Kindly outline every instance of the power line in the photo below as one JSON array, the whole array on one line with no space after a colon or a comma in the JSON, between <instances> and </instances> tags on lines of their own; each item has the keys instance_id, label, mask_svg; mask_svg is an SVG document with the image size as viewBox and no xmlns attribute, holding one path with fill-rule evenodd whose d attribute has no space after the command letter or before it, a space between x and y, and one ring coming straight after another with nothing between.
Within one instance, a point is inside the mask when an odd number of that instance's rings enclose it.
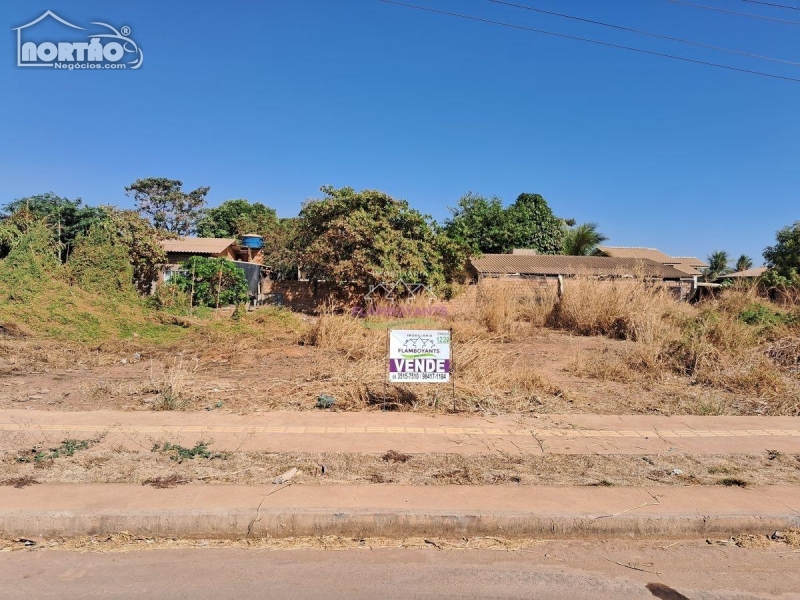
<instances>
[{"instance_id":1,"label":"power line","mask_svg":"<svg viewBox=\"0 0 800 600\"><path fill-rule=\"evenodd\" d=\"M684 0L667 0L670 2L694 7L709 10L758 19L795 25L800 25L800 22L783 19L775 17L771 17L731 10L713 6L698 4Z\"/></svg>"},{"instance_id":2,"label":"power line","mask_svg":"<svg viewBox=\"0 0 800 600\"><path fill-rule=\"evenodd\" d=\"M590 43L602 46L632 51L643 54L668 58L690 63L714 67L732 71L751 74L765 77L800 83L800 79L792 77L752 70L675 55L653 51L586 38L529 27L521 25L492 20L484 18L441 10L428 7L415 5L393 0L379 0L381 2L458 18L496 25L568 39Z\"/></svg>"},{"instance_id":3,"label":"power line","mask_svg":"<svg viewBox=\"0 0 800 600\"><path fill-rule=\"evenodd\" d=\"M757 0L742 0L745 2L773 7L800 11L800 7L780 4L768 2Z\"/></svg>"},{"instance_id":4,"label":"power line","mask_svg":"<svg viewBox=\"0 0 800 600\"><path fill-rule=\"evenodd\" d=\"M662 34L655 33L633 28L576 16L543 9L526 5L517 4L503 0L489 0L489 2L527 10L540 13L611 28L619 30L682 43L698 47L706 48L728 53L796 66L800 66L799 62L761 55L746 52L671 36Z\"/></svg>"}]
</instances>

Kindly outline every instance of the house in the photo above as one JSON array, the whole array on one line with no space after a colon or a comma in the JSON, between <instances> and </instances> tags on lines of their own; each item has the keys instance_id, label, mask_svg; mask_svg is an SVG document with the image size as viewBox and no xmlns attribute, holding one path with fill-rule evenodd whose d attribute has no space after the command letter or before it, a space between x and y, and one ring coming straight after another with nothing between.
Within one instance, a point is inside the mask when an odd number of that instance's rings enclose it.
<instances>
[{"instance_id":1,"label":"house","mask_svg":"<svg viewBox=\"0 0 800 600\"><path fill-rule=\"evenodd\" d=\"M200 256L236 260L236 240L224 238L214 238L184 237L184 238L161 240L161 246L167 254L167 265L177 265L194 256Z\"/></svg>"},{"instance_id":2,"label":"house","mask_svg":"<svg viewBox=\"0 0 800 600\"><path fill-rule=\"evenodd\" d=\"M748 280L753 280L763 275L768 269L766 266L762 266L741 271L731 273L719 276L719 279L730 279L735 281Z\"/></svg>"},{"instance_id":3,"label":"house","mask_svg":"<svg viewBox=\"0 0 800 600\"><path fill-rule=\"evenodd\" d=\"M261 285L266 273L264 272L262 242L260 236L252 235L244 235L240 245L235 239L227 238L215 238L187 237L162 240L160 243L167 255L167 262L162 267L160 280L164 282L168 281L174 273L182 270L180 264L195 256L201 256L209 258L221 258L229 260L244 271L252 298L259 298L261 294Z\"/></svg>"},{"instance_id":4,"label":"house","mask_svg":"<svg viewBox=\"0 0 800 600\"><path fill-rule=\"evenodd\" d=\"M519 254L485 254L469 260L467 269L477 281L487 278L550 278L578 276L584 276L600 278L641 277L652 279L678 281L685 279L692 279L689 275L670 266L648 259L606 257L602 256L575 256Z\"/></svg>"},{"instance_id":5,"label":"house","mask_svg":"<svg viewBox=\"0 0 800 600\"><path fill-rule=\"evenodd\" d=\"M654 283L668 287L677 298L682 300L690 298L695 290L695 282L693 277L671 266L662 264L650 259L608 257L604 256L575 256L519 254L486 254L472 259L468 262L467 270L477 282L489 280L523 281L527 284L537 287L550 287L561 293L564 278L580 276L601 280L641 277Z\"/></svg>"},{"instance_id":6,"label":"house","mask_svg":"<svg viewBox=\"0 0 800 600\"><path fill-rule=\"evenodd\" d=\"M652 260L667 266L673 267L688 276L697 276L701 275L703 269L707 269L709 265L705 262L695 257L673 257L655 248L637 247L625 247L599 246L594 255L616 258L626 258L645 259Z\"/></svg>"}]
</instances>

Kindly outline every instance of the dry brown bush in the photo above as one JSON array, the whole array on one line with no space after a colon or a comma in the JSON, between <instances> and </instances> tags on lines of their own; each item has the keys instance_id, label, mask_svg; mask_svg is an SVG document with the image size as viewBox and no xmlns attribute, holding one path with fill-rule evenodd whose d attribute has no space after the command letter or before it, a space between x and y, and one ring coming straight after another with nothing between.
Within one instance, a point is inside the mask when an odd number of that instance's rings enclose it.
<instances>
[{"instance_id":1,"label":"dry brown bush","mask_svg":"<svg viewBox=\"0 0 800 600\"><path fill-rule=\"evenodd\" d=\"M638 278L600 280L577 277L565 281L563 297L554 307L547 321L551 326L583 335L605 335L616 338L651 343L663 337L668 326L665 318L681 309L667 289Z\"/></svg>"},{"instance_id":2,"label":"dry brown bush","mask_svg":"<svg viewBox=\"0 0 800 600\"><path fill-rule=\"evenodd\" d=\"M539 286L523 281L511 281L507 282L490 280L478 283L474 311L468 311L461 316L467 320L473 320L484 326L490 333L499 335L504 342L513 337L515 333L521 331L517 324L524 322L539 327L544 325L557 300L556 290L549 286Z\"/></svg>"}]
</instances>

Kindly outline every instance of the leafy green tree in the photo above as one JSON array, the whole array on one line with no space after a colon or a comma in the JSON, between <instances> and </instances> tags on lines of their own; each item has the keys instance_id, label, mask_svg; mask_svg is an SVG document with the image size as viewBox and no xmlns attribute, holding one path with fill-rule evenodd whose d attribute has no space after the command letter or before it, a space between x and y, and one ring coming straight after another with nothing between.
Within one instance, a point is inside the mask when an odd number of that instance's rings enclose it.
<instances>
[{"instance_id":1,"label":"leafy green tree","mask_svg":"<svg viewBox=\"0 0 800 600\"><path fill-rule=\"evenodd\" d=\"M278 222L275 210L260 203L251 203L244 198L224 201L220 206L203 210L203 216L197 226L197 234L202 237L229 238L236 238L240 239L242 235L253 233L263 236L267 232L275 228Z\"/></svg>"},{"instance_id":2,"label":"leafy green tree","mask_svg":"<svg viewBox=\"0 0 800 600\"><path fill-rule=\"evenodd\" d=\"M729 263L729 257L726 251L715 251L708 256L709 267L703 273L705 281L714 281L720 276L730 272Z\"/></svg>"},{"instance_id":3,"label":"leafy green tree","mask_svg":"<svg viewBox=\"0 0 800 600\"><path fill-rule=\"evenodd\" d=\"M544 198L538 194L522 193L507 210L508 215L507 224L510 234L510 243L507 251L517 248L535 249L541 254L557 254L562 251L563 241L563 221L555 216Z\"/></svg>"},{"instance_id":4,"label":"leafy green tree","mask_svg":"<svg viewBox=\"0 0 800 600\"><path fill-rule=\"evenodd\" d=\"M212 307L235 305L247 302L249 297L249 289L244 271L238 267L231 261L224 259L195 256L181 264L185 274L175 274L170 281L181 290L191 295L193 305L198 305Z\"/></svg>"},{"instance_id":5,"label":"leafy green tree","mask_svg":"<svg viewBox=\"0 0 800 600\"><path fill-rule=\"evenodd\" d=\"M748 256L743 254L737 259L735 267L735 271L739 272L740 271L744 271L750 269L753 265L753 260Z\"/></svg>"},{"instance_id":6,"label":"leafy green tree","mask_svg":"<svg viewBox=\"0 0 800 600\"><path fill-rule=\"evenodd\" d=\"M202 215L201 211L206 202L205 197L211 187L201 187L187 193L182 190L183 181L164 178L146 178L137 180L125 189L128 196L133 196L139 213L149 219L155 227L182 236L189 235L195 231L198 222Z\"/></svg>"},{"instance_id":7,"label":"leafy green tree","mask_svg":"<svg viewBox=\"0 0 800 600\"><path fill-rule=\"evenodd\" d=\"M564 232L563 228L564 222L553 214L545 199L541 195L525 193L520 195L513 204L504 209L498 197L487 198L469 192L459 200L458 207L451 209L452 217L445 222L444 230L450 238L467 246L475 253L507 253L516 248L534 249L541 254L555 254L562 252Z\"/></svg>"},{"instance_id":8,"label":"leafy green tree","mask_svg":"<svg viewBox=\"0 0 800 600\"><path fill-rule=\"evenodd\" d=\"M298 254L295 241L299 224L299 218L283 218L278 220L276 226L264 231L257 232L262 236L264 244L263 249L263 264L271 269L273 278L284 279L292 279L296 277L298 268Z\"/></svg>"},{"instance_id":9,"label":"leafy green tree","mask_svg":"<svg viewBox=\"0 0 800 600\"><path fill-rule=\"evenodd\" d=\"M566 231L563 242L563 253L567 255L578 256L587 256L592 255L600 244L608 239L607 237L598 231L598 224L590 222L568 228Z\"/></svg>"},{"instance_id":10,"label":"leafy green tree","mask_svg":"<svg viewBox=\"0 0 800 600\"><path fill-rule=\"evenodd\" d=\"M765 248L763 255L767 265L772 272L786 282L791 284L800 283L800 221L795 221L791 226L787 226L776 232L776 245Z\"/></svg>"},{"instance_id":11,"label":"leafy green tree","mask_svg":"<svg viewBox=\"0 0 800 600\"><path fill-rule=\"evenodd\" d=\"M507 214L500 199L496 197L489 198L469 192L458 201L458 207L449 209L452 215L446 222L444 226L444 233L454 241L470 248L473 254L488 253L501 253L506 252L508 247Z\"/></svg>"},{"instance_id":12,"label":"leafy green tree","mask_svg":"<svg viewBox=\"0 0 800 600\"><path fill-rule=\"evenodd\" d=\"M34 221L41 221L50 228L57 244L62 261L66 260L75 245L77 237L88 232L91 226L104 219L106 215L101 208L85 206L80 198L73 200L49 192L47 193L17 199L3 206L3 213L0 217L4 224L5 236L0 232L0 257L4 256L10 251L12 240Z\"/></svg>"},{"instance_id":13,"label":"leafy green tree","mask_svg":"<svg viewBox=\"0 0 800 600\"><path fill-rule=\"evenodd\" d=\"M372 190L357 192L350 186L338 189L331 186L322 186L324 198L306 202L300 213L294 242L304 274L313 279L322 279L338 283L354 282L363 285L402 279L408 282L420 282L436 286L444 282L441 260L434 230L428 217L409 207L407 201L395 199L383 192Z\"/></svg>"}]
</instances>

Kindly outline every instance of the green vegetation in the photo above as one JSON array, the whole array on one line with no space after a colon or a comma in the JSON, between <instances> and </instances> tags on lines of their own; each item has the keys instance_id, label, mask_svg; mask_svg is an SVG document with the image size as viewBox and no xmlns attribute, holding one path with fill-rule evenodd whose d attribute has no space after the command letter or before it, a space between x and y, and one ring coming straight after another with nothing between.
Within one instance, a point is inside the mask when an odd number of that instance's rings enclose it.
<instances>
[{"instance_id":1,"label":"green vegetation","mask_svg":"<svg viewBox=\"0 0 800 600\"><path fill-rule=\"evenodd\" d=\"M243 271L230 261L223 259L194 256L182 264L185 273L177 274L173 276L172 282L177 288L191 296L193 304L210 307L215 307L240 304L248 302L248 285Z\"/></svg>"},{"instance_id":2,"label":"green vegetation","mask_svg":"<svg viewBox=\"0 0 800 600\"><path fill-rule=\"evenodd\" d=\"M795 221L792 225L780 229L776 234L776 244L765 249L763 255L767 265L770 269L772 278L768 281L774 285L791 286L800 286L800 221Z\"/></svg>"},{"instance_id":3,"label":"green vegetation","mask_svg":"<svg viewBox=\"0 0 800 600\"><path fill-rule=\"evenodd\" d=\"M743 254L737 259L735 267L735 271L739 272L751 269L753 266L753 260L748 256Z\"/></svg>"},{"instance_id":4,"label":"green vegetation","mask_svg":"<svg viewBox=\"0 0 800 600\"><path fill-rule=\"evenodd\" d=\"M598 225L595 223L585 223L567 229L564 235L563 244L563 253L567 255L578 256L588 256L593 254L596 250L598 246L608 239L607 237L598 231Z\"/></svg>"},{"instance_id":5,"label":"green vegetation","mask_svg":"<svg viewBox=\"0 0 800 600\"><path fill-rule=\"evenodd\" d=\"M102 440L102 436L98 438L88 439L79 440L81 439L68 438L62 441L59 446L43 450L38 447L34 447L29 453L18 455L16 460L20 463L40 463L66 457L72 457L76 452L88 449Z\"/></svg>"},{"instance_id":6,"label":"green vegetation","mask_svg":"<svg viewBox=\"0 0 800 600\"><path fill-rule=\"evenodd\" d=\"M48 227L52 240L62 261L69 256L78 237L88 232L91 226L106 219L107 215L102 208L85 206L80 198L73 200L58 196L51 192L43 194L17 199L3 206L3 212L0 217L3 222L0 226L0 258L5 257L11 249L18 234L25 231L32 223L42 223Z\"/></svg>"},{"instance_id":7,"label":"green vegetation","mask_svg":"<svg viewBox=\"0 0 800 600\"><path fill-rule=\"evenodd\" d=\"M407 201L395 199L381 191L367 190L360 192L348 187L337 189L328 185L320 189L325 195L324 199L308 201L300 213L295 245L305 276L314 279L322 279L344 284L349 282L364 285L400 280L425 283L436 286L444 283L444 273L436 236L430 218L409 207Z\"/></svg>"},{"instance_id":8,"label":"green vegetation","mask_svg":"<svg viewBox=\"0 0 800 600\"><path fill-rule=\"evenodd\" d=\"M226 200L218 207L204 210L203 215L197 226L197 232L200 237L233 238L239 239L246 234L256 234L260 235L275 228L278 224L278 220L275 210L260 203L250 203L245 199Z\"/></svg>"},{"instance_id":9,"label":"green vegetation","mask_svg":"<svg viewBox=\"0 0 800 600\"><path fill-rule=\"evenodd\" d=\"M127 194L133 196L139 213L150 219L155 228L183 236L188 235L195 231L202 214L201 211L206 202L205 198L211 187L201 187L187 193L182 190L183 182L179 180L173 180L165 178L152 177L137 180L125 189Z\"/></svg>"},{"instance_id":10,"label":"green vegetation","mask_svg":"<svg viewBox=\"0 0 800 600\"><path fill-rule=\"evenodd\" d=\"M162 444L155 443L152 448L152 452L158 452L181 464L185 460L194 460L195 458L210 459L215 459L224 458L224 454L211 452L208 446L214 442L201 440L196 443L194 447L188 448L182 446L178 444L173 444L167 441Z\"/></svg>"},{"instance_id":11,"label":"green vegetation","mask_svg":"<svg viewBox=\"0 0 800 600\"><path fill-rule=\"evenodd\" d=\"M504 209L500 199L496 197L488 198L469 192L459 200L457 208L451 210L453 216L445 223L444 231L447 236L469 248L472 253L509 253L515 248L535 249L539 254L560 254L563 249L564 228L565 222L554 215L542 195L525 193L519 195L514 203Z\"/></svg>"}]
</instances>

